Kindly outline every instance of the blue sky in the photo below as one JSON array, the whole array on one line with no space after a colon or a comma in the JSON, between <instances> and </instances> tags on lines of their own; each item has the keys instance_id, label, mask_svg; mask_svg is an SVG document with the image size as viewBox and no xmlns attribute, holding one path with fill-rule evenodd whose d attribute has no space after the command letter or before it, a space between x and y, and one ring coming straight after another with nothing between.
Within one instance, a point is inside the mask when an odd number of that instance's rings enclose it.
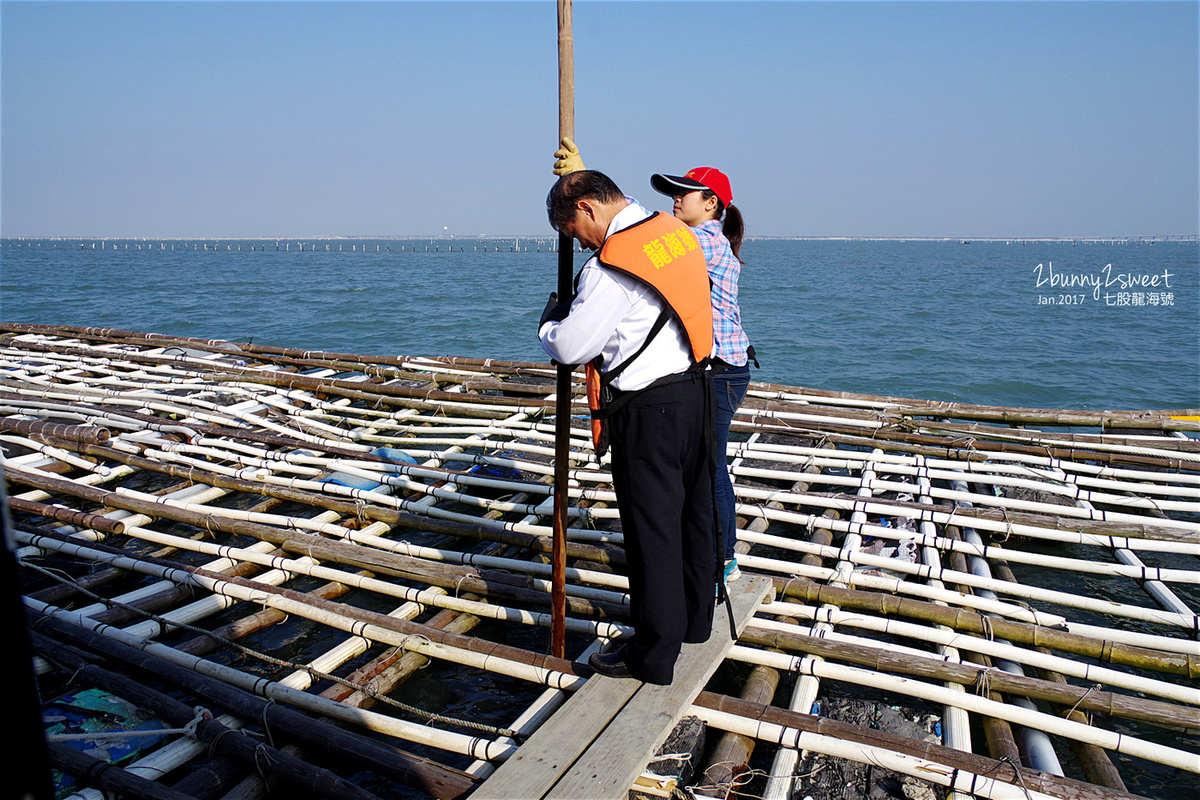
<instances>
[{"instance_id":1,"label":"blue sky","mask_svg":"<svg viewBox=\"0 0 1200 800\"><path fill-rule=\"evenodd\" d=\"M751 235L1020 237L1196 234L1198 223L1199 28L1197 2L607 2L575 0L576 133L585 160L652 208L667 206L649 187L649 175L709 164L727 172ZM207 237L549 234L543 206L557 137L557 34L554 2L4 2L0 3L0 232L5 236Z\"/></svg>"}]
</instances>

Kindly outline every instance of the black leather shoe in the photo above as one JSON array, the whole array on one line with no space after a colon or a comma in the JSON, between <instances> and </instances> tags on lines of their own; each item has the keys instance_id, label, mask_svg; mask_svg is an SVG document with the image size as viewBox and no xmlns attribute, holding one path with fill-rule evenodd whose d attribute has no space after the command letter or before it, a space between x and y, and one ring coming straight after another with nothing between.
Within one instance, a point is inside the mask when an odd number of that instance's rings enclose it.
<instances>
[{"instance_id":1,"label":"black leather shoe","mask_svg":"<svg viewBox=\"0 0 1200 800\"><path fill-rule=\"evenodd\" d=\"M588 664L596 673L613 678L632 678L633 676L626 661L624 647L609 653L593 653L588 660Z\"/></svg>"}]
</instances>

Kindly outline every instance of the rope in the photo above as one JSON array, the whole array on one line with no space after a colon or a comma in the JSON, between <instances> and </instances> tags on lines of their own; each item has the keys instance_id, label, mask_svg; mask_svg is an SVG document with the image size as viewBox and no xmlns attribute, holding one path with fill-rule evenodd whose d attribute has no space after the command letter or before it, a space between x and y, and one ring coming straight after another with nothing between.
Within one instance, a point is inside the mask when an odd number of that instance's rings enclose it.
<instances>
[{"instance_id":1,"label":"rope","mask_svg":"<svg viewBox=\"0 0 1200 800\"><path fill-rule=\"evenodd\" d=\"M75 589L112 608L119 608L156 622L165 628L176 628L202 635L270 665L305 672L316 679L331 681L385 704L427 721L481 732L496 737L507 737L520 742L528 737L522 732L447 716L425 710L393 699L376 691L366 684L360 684L317 669L310 665L293 662L258 651L199 627L169 619L125 603L100 596L84 587L73 579L62 577L35 564L22 562L22 566L35 570L58 582L73 585ZM398 646L403 649L407 642L407 638ZM429 640L418 634L413 634L419 638Z\"/></svg>"},{"instance_id":2,"label":"rope","mask_svg":"<svg viewBox=\"0 0 1200 800\"><path fill-rule=\"evenodd\" d=\"M989 697L991 693L991 676L996 668L989 666L978 671L976 678L976 694L983 697Z\"/></svg>"},{"instance_id":3,"label":"rope","mask_svg":"<svg viewBox=\"0 0 1200 800\"><path fill-rule=\"evenodd\" d=\"M732 798L749 798L753 800L767 800L766 795L749 793L746 789L754 781L767 781L784 775L775 775L766 770L754 768L748 768L732 777L728 781L701 783L684 787L676 786L670 797L682 800L711 800L712 795L696 793L717 791L719 797ZM815 776L827 768L828 763L819 763L815 768L803 773L795 773L786 777L802 782ZM723 761L709 765L709 769L722 765L732 765L735 769L743 765L730 761ZM801 796L805 793L801 792L796 795Z\"/></svg>"},{"instance_id":4,"label":"rope","mask_svg":"<svg viewBox=\"0 0 1200 800\"><path fill-rule=\"evenodd\" d=\"M274 741L267 716L270 709L277 704L275 698L268 698L262 708L260 724L267 737L267 743L274 748Z\"/></svg>"},{"instance_id":5,"label":"rope","mask_svg":"<svg viewBox=\"0 0 1200 800\"><path fill-rule=\"evenodd\" d=\"M217 733L209 744L208 753L209 758L214 757L218 752L217 746L220 739L227 735L232 735L238 732L234 729L227 727Z\"/></svg>"},{"instance_id":6,"label":"rope","mask_svg":"<svg viewBox=\"0 0 1200 800\"><path fill-rule=\"evenodd\" d=\"M102 731L74 734L45 734L46 741L57 742L93 740L98 741L128 739L161 735L191 735L192 731L186 728L155 728L139 730L124 730Z\"/></svg>"},{"instance_id":7,"label":"rope","mask_svg":"<svg viewBox=\"0 0 1200 800\"><path fill-rule=\"evenodd\" d=\"M212 718L211 711L197 705L193 718L182 728L155 728L136 730L95 731L75 734L55 734L47 733L45 737L47 741L96 741L130 739L150 736L167 735L183 735L198 741L197 729L201 721Z\"/></svg>"},{"instance_id":8,"label":"rope","mask_svg":"<svg viewBox=\"0 0 1200 800\"><path fill-rule=\"evenodd\" d=\"M980 619L981 623L981 629L984 636L988 641L994 641L995 637L991 619L989 616L981 615Z\"/></svg>"}]
</instances>

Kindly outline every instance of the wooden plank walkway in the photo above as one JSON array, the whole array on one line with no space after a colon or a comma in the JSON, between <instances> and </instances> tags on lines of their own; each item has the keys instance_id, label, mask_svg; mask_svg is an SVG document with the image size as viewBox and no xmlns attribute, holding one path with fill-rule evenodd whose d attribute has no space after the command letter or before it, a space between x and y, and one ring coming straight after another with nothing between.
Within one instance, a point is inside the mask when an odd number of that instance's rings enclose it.
<instances>
[{"instance_id":1,"label":"wooden plank walkway","mask_svg":"<svg viewBox=\"0 0 1200 800\"><path fill-rule=\"evenodd\" d=\"M714 634L701 645L685 645L676 666L674 682L669 686L657 686L630 679L615 679L596 675L528 739L523 746L472 794L472 800L625 800L632 785L735 643L729 637L729 619L722 603L714 616ZM773 586L768 578L745 576L729 585L734 622L739 635Z\"/></svg>"}]
</instances>

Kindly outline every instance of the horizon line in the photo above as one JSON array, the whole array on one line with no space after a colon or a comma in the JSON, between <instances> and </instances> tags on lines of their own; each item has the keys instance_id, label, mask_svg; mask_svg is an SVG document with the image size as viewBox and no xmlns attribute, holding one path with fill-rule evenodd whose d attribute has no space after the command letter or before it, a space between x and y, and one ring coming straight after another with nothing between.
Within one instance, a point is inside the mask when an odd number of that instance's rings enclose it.
<instances>
[{"instance_id":1,"label":"horizon line","mask_svg":"<svg viewBox=\"0 0 1200 800\"><path fill-rule=\"evenodd\" d=\"M378 240L452 240L465 241L522 239L527 240L558 240L555 234L509 234L464 235L449 234L383 235L345 235L327 234L307 236L114 236L42 235L0 236L0 241L90 241L169 242L174 241L201 242L272 241L277 242ZM954 241L965 242L1034 241L1085 241L1094 242L1117 241L1200 241L1200 233L1182 234L1133 234L1111 235L1009 235L1005 236L933 235L857 235L853 234L831 235L803 235L791 234L746 236L744 240L865 241Z\"/></svg>"}]
</instances>

